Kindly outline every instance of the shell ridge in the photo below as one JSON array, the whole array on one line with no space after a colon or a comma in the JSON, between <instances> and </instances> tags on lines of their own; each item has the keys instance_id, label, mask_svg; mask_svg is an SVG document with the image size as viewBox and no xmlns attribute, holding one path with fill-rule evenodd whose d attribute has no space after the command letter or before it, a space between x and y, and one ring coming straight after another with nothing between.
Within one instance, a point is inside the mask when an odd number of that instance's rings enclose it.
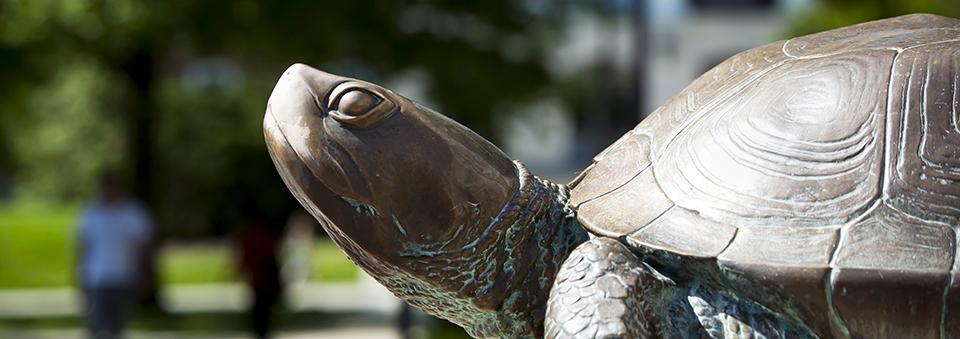
<instances>
[{"instance_id":1,"label":"shell ridge","mask_svg":"<svg viewBox=\"0 0 960 339\"><path fill-rule=\"evenodd\" d=\"M956 231L942 222L936 222L911 215L880 200L875 210L869 212L862 218L844 226L843 239L831 265L833 293L837 311L849 321L849 329L855 336L874 337L884 333L885 324L894 325L886 328L892 337L939 337L943 328L945 307L950 304L946 298L953 298L945 290L950 288L951 273L956 265ZM868 309L867 314L860 311L864 307Z\"/></svg>"},{"instance_id":2,"label":"shell ridge","mask_svg":"<svg viewBox=\"0 0 960 339\"><path fill-rule=\"evenodd\" d=\"M714 206L720 204L738 204L736 197L716 196L712 196L709 206ZM689 180L686 176L676 176L681 180L687 183L686 187L692 191L694 191L700 195L707 195L708 193L698 185L696 185ZM706 213L702 210L689 205L682 202L686 199L672 199L679 205L685 208L696 211L702 215L713 215L710 213ZM698 168L697 169L702 171L704 167L701 160L691 157L691 163ZM755 211L760 210L770 212L775 211L776 207L769 207L753 206ZM742 214L736 211L732 212L739 217L746 218L752 215ZM720 220L724 219L715 216L709 219ZM734 190L728 188L728 191L737 192ZM658 185L661 179L657 177ZM654 171L654 174L659 173L658 171ZM711 176L710 178L715 179Z\"/></svg>"},{"instance_id":3,"label":"shell ridge","mask_svg":"<svg viewBox=\"0 0 960 339\"><path fill-rule=\"evenodd\" d=\"M639 233L662 220L670 211L678 207L677 204L673 204L673 205L663 211L647 224L641 226L637 229L624 235L623 237L627 237L639 234Z\"/></svg>"},{"instance_id":4,"label":"shell ridge","mask_svg":"<svg viewBox=\"0 0 960 339\"><path fill-rule=\"evenodd\" d=\"M734 227L734 231L733 234L724 246L717 256L718 257L727 251L733 243L736 238L740 235L740 231L739 227ZM716 262L719 268L719 261L716 261Z\"/></svg>"},{"instance_id":5,"label":"shell ridge","mask_svg":"<svg viewBox=\"0 0 960 339\"><path fill-rule=\"evenodd\" d=\"M759 78L776 69L778 69L790 60L780 60L776 63L740 82L738 85L711 99L711 101L699 107L677 127L670 131L668 136L662 142L662 150L652 149L651 154L655 153L657 157L674 147L676 138L690 127L703 119L711 109L740 93Z\"/></svg>"},{"instance_id":6,"label":"shell ridge","mask_svg":"<svg viewBox=\"0 0 960 339\"><path fill-rule=\"evenodd\" d=\"M800 56L795 57L796 60L809 60L827 58L849 53L855 53L867 51L891 51L895 53L899 53L906 49L905 48L889 47L867 47L855 49L834 51L827 53L816 54Z\"/></svg>"},{"instance_id":7,"label":"shell ridge","mask_svg":"<svg viewBox=\"0 0 960 339\"><path fill-rule=\"evenodd\" d=\"M785 40L781 47L781 52L786 56L792 59L798 59L798 56L795 55L790 53L787 48L787 45L791 43L795 38L792 38Z\"/></svg>"},{"instance_id":8,"label":"shell ridge","mask_svg":"<svg viewBox=\"0 0 960 339\"><path fill-rule=\"evenodd\" d=\"M859 142L848 149L854 149L850 154L839 154L843 149L832 152L820 152L819 155L828 154L837 154L841 156L832 161L817 159L793 159L788 156L791 154L779 154L768 149L764 149L755 145L749 145L742 135L742 131L734 130L730 133L731 143L742 151L761 159L755 160L748 157L735 156L730 148L723 148L724 152L731 156L731 160L770 176L794 179L812 177L805 180L818 180L835 178L858 170L866 158L870 158L872 154L868 151L876 144L876 139L872 135L866 136ZM767 164L789 162L791 161L803 161L808 170L812 166L808 163L823 164L828 169L832 167L841 167L841 171L824 174L820 173L808 174L780 171ZM768 155L772 157L788 158L775 161L757 154ZM866 134L858 131L854 136ZM766 160L764 163L758 160ZM847 166L835 166L840 164Z\"/></svg>"},{"instance_id":9,"label":"shell ridge","mask_svg":"<svg viewBox=\"0 0 960 339\"><path fill-rule=\"evenodd\" d=\"M960 176L960 168L952 169L930 160L923 152L918 152L918 157L926 165L948 173L952 175ZM928 107L928 95L927 86L930 82L931 72L928 71L931 67L932 60L928 58L927 61L924 84L921 89L923 96L923 106ZM955 100L952 104L953 114L949 117L954 123L953 129L960 132L960 125L956 124L956 104ZM919 146L920 150L928 148L927 143L929 133L922 133L921 140ZM926 114L920 114L921 124L925 130L930 130L929 125L929 120ZM955 77L952 83L954 92L957 90L956 85L959 80ZM944 193L956 197L960 196ZM956 54L960 51L955 51L954 54Z\"/></svg>"},{"instance_id":10,"label":"shell ridge","mask_svg":"<svg viewBox=\"0 0 960 339\"><path fill-rule=\"evenodd\" d=\"M706 170L707 166L703 164L703 160L686 153L685 155L701 174L713 184L727 191L723 196L711 194L689 180L687 176L674 174L673 178L682 180L686 183L685 188L698 192L697 196L710 195L712 201L703 202L717 209L718 204L737 205L748 207L751 212L761 211L771 215L785 207L769 206L757 206L736 197L747 197L782 204L795 205L799 202L783 199L778 199L748 194L728 185ZM869 189L857 184L853 189L842 194L837 195L826 201L812 201L806 203L806 209L814 209L818 206L831 205L836 201L845 199ZM748 218L760 220L770 219L775 220L787 220L787 217L760 218L753 214L746 214L728 210L727 212L742 218ZM829 226L838 222L845 222L860 215L854 213L843 220L830 220L819 222L820 227ZM705 212L683 202L685 197L679 199L671 198L680 206L703 213ZM877 199L880 193L878 190L873 198L864 200L863 206ZM659 186L663 179L658 175L660 171L653 170ZM862 210L864 206L856 207L851 205L850 209ZM720 216L714 216L710 219L723 220ZM730 157L735 161L740 162L736 157ZM720 149L724 152L729 152L724 148ZM713 213L706 213L706 215L713 215ZM767 220L761 223L769 223Z\"/></svg>"},{"instance_id":11,"label":"shell ridge","mask_svg":"<svg viewBox=\"0 0 960 339\"><path fill-rule=\"evenodd\" d=\"M841 332L844 337L850 338L849 329L845 319L840 314L833 299L833 287L837 279L838 271L836 268L836 261L839 256L840 250L849 233L849 225L857 223L863 220L879 207L882 202L878 199L865 211L853 219L845 223L840 227L839 234L837 238L827 266L828 271L825 275L825 287L827 302L829 309L830 317L833 327Z\"/></svg>"},{"instance_id":12,"label":"shell ridge","mask_svg":"<svg viewBox=\"0 0 960 339\"><path fill-rule=\"evenodd\" d=\"M825 53L798 56L788 52L787 46L790 42L794 42L796 38L788 40L784 45L784 54L797 60L805 60L830 57L845 53L865 51L870 51L887 50L899 53L913 49L927 46L937 44L956 42L960 41L960 39L950 39L926 42L901 48L897 47L866 47L847 50L842 50ZM950 28L937 28L932 30L942 31L960 35L960 29Z\"/></svg>"},{"instance_id":13,"label":"shell ridge","mask_svg":"<svg viewBox=\"0 0 960 339\"><path fill-rule=\"evenodd\" d=\"M692 191L696 192L700 195L707 195L708 193L698 185L696 185L690 181L688 177L680 175L676 177L687 183L686 187ZM723 203L728 204L737 204L735 197L717 196L713 196L711 201L709 202L711 206ZM682 199L670 199L673 200L679 205L685 208L696 211L702 215L705 212L688 204L684 204ZM690 157L691 163L698 168L697 169L702 171L704 167L701 159L697 159L694 157ZM767 211L773 211L773 208L767 207L755 206L755 208ZM659 186L662 179L658 177L657 180ZM741 217L748 217L748 215L736 214ZM654 171L655 176L660 172ZM721 218L710 218L713 219L723 219ZM716 179L711 176L710 179ZM731 189L727 190L736 192ZM688 153L687 156L691 156Z\"/></svg>"},{"instance_id":14,"label":"shell ridge","mask_svg":"<svg viewBox=\"0 0 960 339\"><path fill-rule=\"evenodd\" d=\"M611 194L616 191L625 186L649 169L652 168L652 163L645 166L639 171L630 178L623 183L610 190L606 192L580 202L575 206L571 206L576 209L588 203Z\"/></svg>"},{"instance_id":15,"label":"shell ridge","mask_svg":"<svg viewBox=\"0 0 960 339\"><path fill-rule=\"evenodd\" d=\"M903 52L898 52L894 57L890 66L887 90L887 95L885 129L883 146L883 165L880 170L879 176L880 180L880 191L882 199L887 199L889 187L888 169L891 165L890 153L888 149L894 138L894 132L900 137L900 131L893 126L895 114L892 113L895 89L895 82L894 80L896 67ZM907 104L907 95L901 95L900 98L901 103L899 107L905 108ZM903 121L905 114L905 109L902 109L898 112L896 120ZM907 81L907 87L911 83Z\"/></svg>"},{"instance_id":16,"label":"shell ridge","mask_svg":"<svg viewBox=\"0 0 960 339\"><path fill-rule=\"evenodd\" d=\"M869 216L876 210L878 209L883 202L879 199L876 199L868 208L845 223L840 228L840 232L835 245L828 264L829 269L833 270L837 267L836 261L839 257L839 253L842 245L848 236L850 226L860 222Z\"/></svg>"},{"instance_id":17,"label":"shell ridge","mask_svg":"<svg viewBox=\"0 0 960 339\"><path fill-rule=\"evenodd\" d=\"M956 38L954 39L950 39L937 41L933 41L915 45L907 47L902 49L901 52L924 47L932 45L941 44L945 44L949 43L960 42L960 38ZM948 29L956 32L956 34L960 35L960 29Z\"/></svg>"},{"instance_id":18,"label":"shell ridge","mask_svg":"<svg viewBox=\"0 0 960 339\"><path fill-rule=\"evenodd\" d=\"M846 321L839 312L837 307L833 298L833 286L837 279L838 272L832 268L828 268L829 271L824 278L826 286L825 290L828 307L829 318L831 323L830 326L832 330L838 331L841 333L834 333L834 335L838 334L843 338L850 338L850 332L849 327ZM837 246L839 248L839 240Z\"/></svg>"},{"instance_id":19,"label":"shell ridge","mask_svg":"<svg viewBox=\"0 0 960 339\"><path fill-rule=\"evenodd\" d=\"M853 147L858 146L862 147L863 141L863 137L870 132L865 129L858 129L858 131L838 140L812 142L804 140L792 140L770 133L752 121L745 121L746 127L750 127L753 132L762 134L766 138L771 139L775 142L781 142L786 141L795 143L801 146L813 148L831 146L835 147L842 146ZM831 151L828 147L826 151L812 151L800 149L793 149L789 150L798 155L804 155L810 157L814 157L818 155L834 153L842 153L838 151ZM871 115L869 123L875 123L875 116ZM820 162L828 162L831 160L828 159ZM743 132L737 129L737 132L741 133Z\"/></svg>"},{"instance_id":20,"label":"shell ridge","mask_svg":"<svg viewBox=\"0 0 960 339\"><path fill-rule=\"evenodd\" d=\"M735 240L740 236L740 231L739 227L735 227L735 231L721 251L715 257L719 258L726 254ZM723 270L724 268L722 264L720 259L714 261L718 269Z\"/></svg>"},{"instance_id":21,"label":"shell ridge","mask_svg":"<svg viewBox=\"0 0 960 339\"><path fill-rule=\"evenodd\" d=\"M651 167L657 163L659 159L659 155L655 152L654 147L652 140L654 140L654 135L646 131L641 131L635 128L636 129L629 131L632 135L645 137L652 141L649 147L649 161Z\"/></svg>"},{"instance_id":22,"label":"shell ridge","mask_svg":"<svg viewBox=\"0 0 960 339\"><path fill-rule=\"evenodd\" d=\"M919 44L941 41L947 38L957 36L960 31L960 21L943 16L923 13L917 13L879 20L871 21L851 26L843 27L828 31L811 34L791 39L791 43L785 47L793 55L807 56L812 55L828 55L838 50L849 50L860 51L870 49L885 48L901 51Z\"/></svg>"},{"instance_id":23,"label":"shell ridge","mask_svg":"<svg viewBox=\"0 0 960 339\"><path fill-rule=\"evenodd\" d=\"M889 208L900 214L904 218L913 221L923 223L933 224L938 226L952 229L956 230L957 226L951 223L939 220L933 219L924 219L916 216L896 206L885 201L882 201L884 207Z\"/></svg>"},{"instance_id":24,"label":"shell ridge","mask_svg":"<svg viewBox=\"0 0 960 339\"><path fill-rule=\"evenodd\" d=\"M655 172L667 195L682 206L703 212L716 220L747 219L734 222L741 225L797 221L797 225L812 227L846 222L878 198L880 190L879 169L883 163L883 143L887 76L882 73L890 69L895 52L876 51L862 54L847 52L834 60L796 62L786 61L760 75L760 80L734 94L748 98L721 99L705 109L707 113L689 121L666 148ZM790 91L779 92L757 82L768 78L777 79L787 87L794 77L802 77L813 97L801 96L793 100ZM744 185L747 179L737 173L741 168L763 180ZM788 191L765 189L763 183L788 185ZM797 123L781 130L768 125L782 121ZM863 176L874 181L864 185L854 178ZM822 103L806 105L808 100L827 99ZM823 132L812 131L809 126L824 126ZM845 121L843 125L829 127L836 120ZM780 139L790 141L789 145L781 145ZM824 181L836 182L836 185L820 184ZM822 70L811 74L808 69ZM775 110L763 109L770 104ZM780 138L767 138L770 133ZM753 107L744 111L740 106ZM809 132L795 132L804 128ZM728 128L732 133L721 133Z\"/></svg>"},{"instance_id":25,"label":"shell ridge","mask_svg":"<svg viewBox=\"0 0 960 339\"><path fill-rule=\"evenodd\" d=\"M835 162L823 161L819 159L803 159L806 166L797 171L796 170L788 172L775 168L769 164L774 163L784 163L797 162L798 160L791 158L789 154L778 154L767 149L746 145L738 147L749 148L752 152L747 152L760 160L738 158L733 160L740 164L757 170L762 173L770 176L798 180L812 180L817 181L825 179L833 179L847 175L858 170L864 159L870 157L869 147L877 145L876 138L871 136L866 138L859 144L852 148L851 154L839 154ZM832 167L840 167L841 170L830 173L804 173L801 171L808 171L829 169ZM840 152L822 152L827 155L839 153ZM743 139L741 135L736 135L736 139ZM737 131L730 134L739 134ZM737 140L737 143L746 142Z\"/></svg>"},{"instance_id":26,"label":"shell ridge","mask_svg":"<svg viewBox=\"0 0 960 339\"><path fill-rule=\"evenodd\" d=\"M727 186L710 172L705 170L708 166L703 163L703 159L693 156L687 152L685 155L700 173L704 173L705 178L715 185L735 194L743 194L733 188ZM674 173L674 177L682 180L687 183L686 187L689 189L705 196L710 194L698 185L690 181L689 176L681 175ZM713 195L711 200L710 205L725 204L739 204L735 196L730 197L726 196L719 196ZM680 206L702 213L705 212L688 204L679 203L685 199L677 199L671 198L671 200L677 201ZM664 187L660 183L666 181L657 174L661 171L653 171L659 186ZM755 206L755 208L773 212L776 208L768 207ZM728 151L722 148L722 151L726 152ZM681 173L683 170L678 168Z\"/></svg>"},{"instance_id":27,"label":"shell ridge","mask_svg":"<svg viewBox=\"0 0 960 339\"><path fill-rule=\"evenodd\" d=\"M889 111L885 173L883 182L884 198L888 204L897 206L898 210L925 218L955 223L960 217L960 191L960 163L950 145L955 145L960 135L960 127L957 107L960 96L958 73L960 68L960 37L912 46L899 57L895 65L898 75L890 81L890 88L894 90L889 99ZM945 147L937 147L942 143Z\"/></svg>"}]
</instances>

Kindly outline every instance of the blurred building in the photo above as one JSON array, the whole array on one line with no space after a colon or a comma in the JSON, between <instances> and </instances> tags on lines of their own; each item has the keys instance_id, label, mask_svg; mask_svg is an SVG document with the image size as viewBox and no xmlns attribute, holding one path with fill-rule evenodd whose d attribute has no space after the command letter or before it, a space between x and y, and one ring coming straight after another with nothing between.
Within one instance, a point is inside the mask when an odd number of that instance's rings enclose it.
<instances>
[{"instance_id":1,"label":"blurred building","mask_svg":"<svg viewBox=\"0 0 960 339\"><path fill-rule=\"evenodd\" d=\"M549 94L511 114L501 129L504 149L512 156L522 161L540 175L561 182L569 180L589 163L592 157L701 74L734 54L780 39L788 27L787 17L812 6L815 0L659 0L614 1L597 1L598 8L571 7L570 20L563 41L557 44L545 61L555 77L563 77L582 72L591 73L595 96L584 104L582 121L575 121L569 107L558 104Z\"/></svg>"},{"instance_id":2,"label":"blurred building","mask_svg":"<svg viewBox=\"0 0 960 339\"><path fill-rule=\"evenodd\" d=\"M813 0L696 0L684 1L662 0L650 0L648 16L648 39L646 53L643 101L640 118L652 111L698 76L734 54L781 39L789 23L786 18L789 14L811 7Z\"/></svg>"}]
</instances>

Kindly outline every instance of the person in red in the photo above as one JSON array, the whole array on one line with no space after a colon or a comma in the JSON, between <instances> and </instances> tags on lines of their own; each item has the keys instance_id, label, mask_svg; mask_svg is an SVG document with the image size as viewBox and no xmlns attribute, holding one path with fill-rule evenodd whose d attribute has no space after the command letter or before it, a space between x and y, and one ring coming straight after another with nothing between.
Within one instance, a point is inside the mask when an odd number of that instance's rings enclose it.
<instances>
[{"instance_id":1,"label":"person in red","mask_svg":"<svg viewBox=\"0 0 960 339\"><path fill-rule=\"evenodd\" d=\"M249 310L254 332L257 338L268 338L271 326L272 309L282 295L282 284L280 278L280 267L278 258L282 236L281 230L268 224L261 215L251 215L246 223L241 229L237 238L239 247L238 260L238 270L250 289L253 299Z\"/></svg>"}]
</instances>

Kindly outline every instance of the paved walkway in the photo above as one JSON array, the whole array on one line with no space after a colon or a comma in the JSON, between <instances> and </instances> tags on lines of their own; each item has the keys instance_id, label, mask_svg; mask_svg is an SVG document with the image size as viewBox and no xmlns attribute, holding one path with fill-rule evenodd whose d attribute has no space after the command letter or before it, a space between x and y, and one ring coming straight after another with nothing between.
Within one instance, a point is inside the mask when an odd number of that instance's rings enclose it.
<instances>
[{"instance_id":1,"label":"paved walkway","mask_svg":"<svg viewBox=\"0 0 960 339\"><path fill-rule=\"evenodd\" d=\"M358 282L352 283L294 285L287 292L287 307L293 311L357 312L368 312L393 314L397 310L401 302L370 277L363 276ZM248 296L245 288L242 284L227 283L223 284L205 284L177 285L163 289L162 303L165 310L172 313L189 313L206 312L243 311L248 303ZM30 318L80 315L81 301L78 290L66 288L54 289L0 289L0 318Z\"/></svg>"},{"instance_id":2,"label":"paved walkway","mask_svg":"<svg viewBox=\"0 0 960 339\"><path fill-rule=\"evenodd\" d=\"M399 336L394 328L373 326L373 327L305 331L293 331L277 333L273 338L280 339L341 339L345 338L372 339L398 339ZM181 331L175 332L158 332L130 331L125 338L136 339L242 339L250 338L250 334L242 333L221 333L185 332ZM77 339L86 338L84 331L77 329L55 330L43 330L21 331L0 329L0 339Z\"/></svg>"},{"instance_id":3,"label":"paved walkway","mask_svg":"<svg viewBox=\"0 0 960 339\"><path fill-rule=\"evenodd\" d=\"M391 320L399 309L400 301L369 277L365 276L356 283L328 284L306 284L292 286L287 292L287 309L296 312L355 313L369 314ZM82 299L75 289L60 288L56 289L0 289L0 320L25 320L80 316ZM178 285L166 288L162 291L163 305L166 311L173 314L185 315L215 312L242 312L247 304L248 298L245 287L239 284L218 284ZM389 339L399 338L389 320L377 322L333 324L322 329L292 330L277 333L275 338L288 339L313 338L356 338ZM0 324L0 339L28 339L85 338L84 330L78 328L56 329L38 329L4 328ZM242 332L228 332L154 331L135 330L128 333L127 338L152 339L249 338L249 334Z\"/></svg>"}]
</instances>

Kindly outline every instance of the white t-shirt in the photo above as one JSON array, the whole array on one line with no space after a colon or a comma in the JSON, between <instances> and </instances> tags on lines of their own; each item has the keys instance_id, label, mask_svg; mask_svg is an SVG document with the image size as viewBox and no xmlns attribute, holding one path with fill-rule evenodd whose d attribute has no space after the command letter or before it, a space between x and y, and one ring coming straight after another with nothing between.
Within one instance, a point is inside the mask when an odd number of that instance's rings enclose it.
<instances>
[{"instance_id":1,"label":"white t-shirt","mask_svg":"<svg viewBox=\"0 0 960 339\"><path fill-rule=\"evenodd\" d=\"M140 204L132 200L114 203L97 203L87 207L82 216L79 227L80 242L84 249L85 257L81 258L80 271L83 286L87 288L120 287L130 287L137 282L140 260L140 255L149 242L152 224L147 212Z\"/></svg>"}]
</instances>

